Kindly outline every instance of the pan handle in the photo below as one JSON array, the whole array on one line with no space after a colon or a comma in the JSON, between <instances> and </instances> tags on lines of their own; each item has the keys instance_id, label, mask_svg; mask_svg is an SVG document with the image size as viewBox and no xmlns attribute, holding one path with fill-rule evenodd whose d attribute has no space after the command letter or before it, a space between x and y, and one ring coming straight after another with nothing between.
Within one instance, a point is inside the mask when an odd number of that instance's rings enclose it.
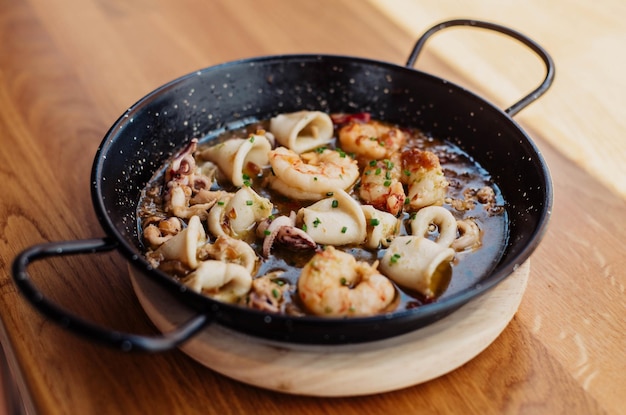
<instances>
[{"instance_id":1,"label":"pan handle","mask_svg":"<svg viewBox=\"0 0 626 415\"><path fill-rule=\"evenodd\" d=\"M207 314L198 314L170 332L155 336L146 336L119 332L107 329L73 315L44 296L31 281L27 269L30 263L40 259L57 256L95 253L108 251L118 248L118 243L108 238L92 239L45 243L32 246L19 254L13 262L12 273L15 282L26 298L40 312L62 326L73 332L104 344L118 348L123 351L129 351L133 350L155 352L171 349L187 340L202 329L212 321L212 317Z\"/></svg>"},{"instance_id":2,"label":"pan handle","mask_svg":"<svg viewBox=\"0 0 626 415\"><path fill-rule=\"evenodd\" d=\"M416 43L407 61L406 67L413 67L426 41L435 33L446 28L456 26L464 26L477 27L494 31L504 34L517 40L527 46L537 54L542 60L546 67L546 76L540 85L534 90L504 111L510 116L513 116L544 94L551 85L554 79L555 73L555 68L554 63L550 55L539 45L534 41L523 34L507 27L492 23L468 19L459 19L443 22L432 27L423 34Z\"/></svg>"}]
</instances>

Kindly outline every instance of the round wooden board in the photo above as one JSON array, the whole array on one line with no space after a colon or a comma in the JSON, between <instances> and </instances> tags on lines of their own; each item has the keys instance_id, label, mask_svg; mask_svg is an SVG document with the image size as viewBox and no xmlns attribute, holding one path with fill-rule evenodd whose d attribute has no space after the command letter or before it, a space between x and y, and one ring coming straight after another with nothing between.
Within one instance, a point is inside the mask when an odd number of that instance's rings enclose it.
<instances>
[{"instance_id":1,"label":"round wooden board","mask_svg":"<svg viewBox=\"0 0 626 415\"><path fill-rule=\"evenodd\" d=\"M225 376L259 387L293 394L330 397L366 395L390 391L412 386L441 376L461 366L475 357L492 343L504 329L517 311L527 284L530 267L528 260L510 276L494 288L450 315L428 326L404 335L370 343L326 346L292 344L256 338L213 324L180 347L182 351L200 363ZM166 332L186 321L192 315L157 284L141 274L131 270L130 274L136 293L146 313L159 330Z\"/></svg>"}]
</instances>

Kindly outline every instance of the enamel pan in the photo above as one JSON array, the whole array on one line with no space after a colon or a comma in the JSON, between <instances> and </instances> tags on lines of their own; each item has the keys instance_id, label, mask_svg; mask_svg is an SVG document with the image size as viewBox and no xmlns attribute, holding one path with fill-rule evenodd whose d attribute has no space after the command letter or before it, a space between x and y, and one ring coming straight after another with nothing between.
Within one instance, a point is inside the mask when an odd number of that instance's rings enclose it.
<instances>
[{"instance_id":1,"label":"enamel pan","mask_svg":"<svg viewBox=\"0 0 626 415\"><path fill-rule=\"evenodd\" d=\"M76 333L120 349L157 351L173 348L210 324L220 324L254 336L286 342L312 344L335 344L375 341L415 330L444 317L505 279L531 255L543 236L552 207L552 186L547 167L535 144L512 117L544 93L552 83L554 75L553 61L543 48L522 34L500 25L472 20L452 20L434 26L419 39L404 66L354 57L323 55L287 55L252 58L209 67L176 79L145 96L121 116L106 134L96 154L92 171L92 202L106 236L94 239L46 243L30 247L17 256L13 264L13 278L24 296L33 306L53 321ZM144 258L137 227L136 208L141 191L152 176L175 152L195 137L201 137L279 114L303 109L333 112L370 112L373 118L414 127L460 146L488 171L501 190L507 204L509 236L500 261L477 283L439 301L412 309L373 317L341 319L274 315L216 301L191 291L162 272L151 268ZM121 333L105 328L74 315L45 297L31 280L26 267L35 260L61 255L88 254L111 250L120 251L135 269L161 285L184 306L196 313L189 321L170 332L154 336ZM414 64L427 39L438 31L453 26L465 26L499 32L519 41L539 56L546 66L546 76L537 88L505 111L476 95L444 79L413 69Z\"/></svg>"}]
</instances>

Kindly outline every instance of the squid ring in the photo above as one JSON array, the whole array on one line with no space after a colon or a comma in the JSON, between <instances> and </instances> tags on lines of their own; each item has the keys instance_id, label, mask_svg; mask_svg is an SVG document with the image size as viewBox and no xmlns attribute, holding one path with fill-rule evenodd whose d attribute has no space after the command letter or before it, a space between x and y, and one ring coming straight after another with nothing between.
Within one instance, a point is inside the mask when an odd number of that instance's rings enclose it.
<instances>
[{"instance_id":1,"label":"squid ring","mask_svg":"<svg viewBox=\"0 0 626 415\"><path fill-rule=\"evenodd\" d=\"M427 233L431 224L436 225L439 231L439 235L436 241L439 244L448 247L453 243L456 238L457 232L457 222L453 215L445 208L440 206L429 206L421 209L416 213L411 225L412 235L424 237Z\"/></svg>"}]
</instances>

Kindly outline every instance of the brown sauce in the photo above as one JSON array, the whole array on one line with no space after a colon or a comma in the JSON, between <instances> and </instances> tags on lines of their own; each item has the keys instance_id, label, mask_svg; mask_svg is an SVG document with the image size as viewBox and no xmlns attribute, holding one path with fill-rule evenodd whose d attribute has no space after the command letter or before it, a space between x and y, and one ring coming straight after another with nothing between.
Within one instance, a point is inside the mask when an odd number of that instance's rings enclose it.
<instances>
[{"instance_id":1,"label":"brown sauce","mask_svg":"<svg viewBox=\"0 0 626 415\"><path fill-rule=\"evenodd\" d=\"M465 252L457 252L452 263L439 269L435 278L439 280L436 298L425 298L421 294L397 287L397 298L394 304L396 310L410 309L451 295L476 284L495 267L502 253L507 237L507 219L504 200L496 184L492 182L488 173L457 146L426 135L418 130L400 126L408 137L405 147L431 151L437 155L449 185L444 207L451 211L456 219L473 218L479 224L482 235L482 243L479 248ZM313 251L295 252L277 245L269 258L263 258L257 272L257 277L279 269L285 272L279 278L291 287L287 294L289 300L281 307L282 311L291 314L306 313L298 300L296 285L301 269L314 255ZM152 216L167 217L162 204L165 166L152 179L144 191L138 207L138 221L141 235L144 221ZM275 215L286 215L310 203L292 200L266 187L266 178L270 171L268 167L261 171L249 172L251 186L258 194L272 201ZM200 140L198 151L207 146L211 146L233 137L245 137L261 129L268 130L268 121L256 122L215 135L210 135ZM385 249L365 249L359 246L342 246L338 248L351 254L358 260L371 263L382 258ZM228 180L218 174L212 189L220 189L233 192L237 190ZM170 264L161 268L176 279L184 275L185 269L175 269L176 265ZM261 258L262 240L252 237L247 241ZM406 234L410 213L404 212L399 216L402 220L401 234ZM492 197L488 200L481 195L481 189L491 189ZM334 148L337 144L333 142L325 147ZM354 188L351 193L358 199Z\"/></svg>"}]
</instances>

